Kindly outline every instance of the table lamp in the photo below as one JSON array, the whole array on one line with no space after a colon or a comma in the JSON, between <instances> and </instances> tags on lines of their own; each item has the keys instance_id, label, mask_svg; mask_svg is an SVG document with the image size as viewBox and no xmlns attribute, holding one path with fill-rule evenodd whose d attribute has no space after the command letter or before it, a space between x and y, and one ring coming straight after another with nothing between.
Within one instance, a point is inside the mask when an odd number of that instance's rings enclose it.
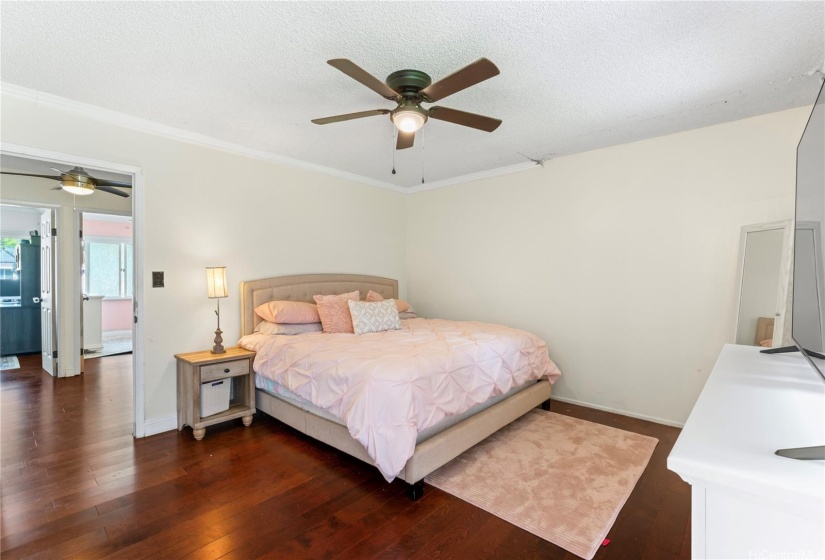
<instances>
[{"instance_id":1,"label":"table lamp","mask_svg":"<svg viewBox=\"0 0 825 560\"><path fill-rule=\"evenodd\" d=\"M217 300L217 307L216 311L217 319L217 328L215 332L214 345L210 352L214 354L220 354L225 353L225 349L223 345L222 332L220 328L220 309L219 304L220 298L228 297L228 293L226 277L226 267L223 266L219 267L207 267L207 280L208 298Z\"/></svg>"}]
</instances>

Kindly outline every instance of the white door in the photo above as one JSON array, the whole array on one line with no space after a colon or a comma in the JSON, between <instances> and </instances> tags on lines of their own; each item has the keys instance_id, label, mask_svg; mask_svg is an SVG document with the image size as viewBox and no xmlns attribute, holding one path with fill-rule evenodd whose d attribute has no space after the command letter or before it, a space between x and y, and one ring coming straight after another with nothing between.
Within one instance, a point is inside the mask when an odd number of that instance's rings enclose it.
<instances>
[{"instance_id":1,"label":"white door","mask_svg":"<svg viewBox=\"0 0 825 560\"><path fill-rule=\"evenodd\" d=\"M57 349L56 326L54 310L54 285L55 281L54 266L55 259L53 248L55 244L55 240L52 234L54 225L54 212L50 210L42 210L40 222L41 238L41 302L41 330L42 368L52 376L56 376Z\"/></svg>"},{"instance_id":2,"label":"white door","mask_svg":"<svg viewBox=\"0 0 825 560\"><path fill-rule=\"evenodd\" d=\"M85 292L85 288L86 278L85 274L86 270L85 255L85 241L83 237L83 214L79 213L76 218L79 225L80 251L79 250L80 266L80 297L79 314L78 321L80 357L79 362L79 373L85 373L85 344L84 340L85 334L85 321L84 323L85 303L89 299Z\"/></svg>"}]
</instances>

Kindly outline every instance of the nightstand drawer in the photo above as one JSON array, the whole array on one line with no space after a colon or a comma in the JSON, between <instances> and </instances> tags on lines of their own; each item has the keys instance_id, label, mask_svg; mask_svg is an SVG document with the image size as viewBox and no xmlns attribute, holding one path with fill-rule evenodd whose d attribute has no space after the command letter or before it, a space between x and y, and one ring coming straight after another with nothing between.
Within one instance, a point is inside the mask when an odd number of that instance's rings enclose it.
<instances>
[{"instance_id":1,"label":"nightstand drawer","mask_svg":"<svg viewBox=\"0 0 825 560\"><path fill-rule=\"evenodd\" d=\"M249 363L249 359L243 359L235 360L223 362L201 366L201 383L218 379L250 374Z\"/></svg>"}]
</instances>

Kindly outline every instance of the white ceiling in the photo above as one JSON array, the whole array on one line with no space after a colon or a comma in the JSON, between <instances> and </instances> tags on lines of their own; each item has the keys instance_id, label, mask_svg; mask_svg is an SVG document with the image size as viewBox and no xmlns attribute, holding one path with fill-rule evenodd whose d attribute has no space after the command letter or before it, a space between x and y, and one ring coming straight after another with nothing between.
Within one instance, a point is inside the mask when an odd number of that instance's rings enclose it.
<instances>
[{"instance_id":1,"label":"white ceiling","mask_svg":"<svg viewBox=\"0 0 825 560\"><path fill-rule=\"evenodd\" d=\"M65 97L248 147L404 187L420 186L423 142L396 154L397 175L392 175L392 127L387 115L322 126L309 123L312 118L395 106L325 63L330 58L348 58L382 80L395 69L416 68L438 79L485 55L501 69L501 75L443 100L437 104L503 119L502 127L490 134L432 119L424 128L425 174L428 183L526 162L583 151L814 103L825 58L825 3L819 2L456 2L1 2L0 78L4 82Z\"/></svg>"}]
</instances>

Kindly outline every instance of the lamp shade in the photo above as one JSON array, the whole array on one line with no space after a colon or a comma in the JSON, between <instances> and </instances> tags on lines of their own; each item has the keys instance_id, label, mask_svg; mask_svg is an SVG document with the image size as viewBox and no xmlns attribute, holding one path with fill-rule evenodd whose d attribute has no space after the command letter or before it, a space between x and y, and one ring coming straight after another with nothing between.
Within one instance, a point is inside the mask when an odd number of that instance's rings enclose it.
<instances>
[{"instance_id":1,"label":"lamp shade","mask_svg":"<svg viewBox=\"0 0 825 560\"><path fill-rule=\"evenodd\" d=\"M228 297L228 289L226 275L226 267L207 267L207 280L208 298L223 298Z\"/></svg>"}]
</instances>

